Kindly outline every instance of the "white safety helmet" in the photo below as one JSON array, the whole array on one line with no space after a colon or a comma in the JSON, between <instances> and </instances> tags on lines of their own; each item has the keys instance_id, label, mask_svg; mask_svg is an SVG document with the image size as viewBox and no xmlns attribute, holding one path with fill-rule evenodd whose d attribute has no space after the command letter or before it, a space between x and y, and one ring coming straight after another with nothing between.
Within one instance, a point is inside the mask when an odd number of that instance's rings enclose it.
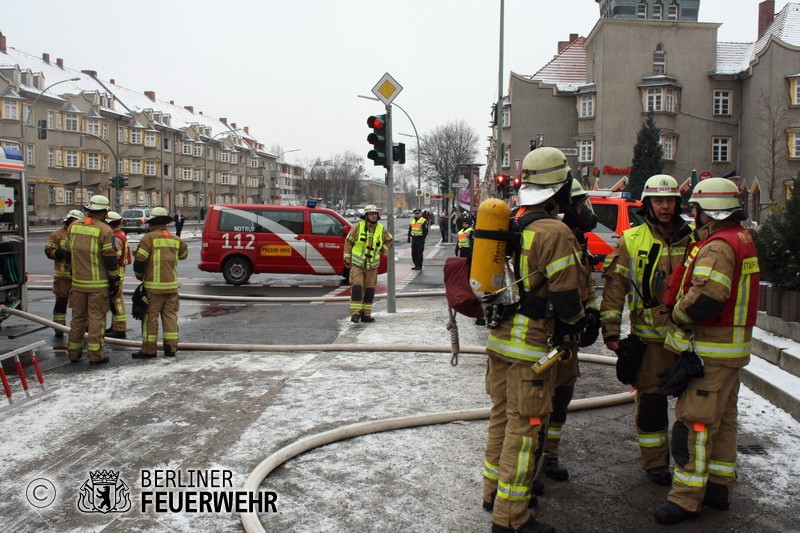
<instances>
[{"instance_id":1,"label":"white safety helmet","mask_svg":"<svg viewBox=\"0 0 800 533\"><path fill-rule=\"evenodd\" d=\"M117 221L122 219L121 215L118 213L114 211L109 211L106 216L106 221L109 222Z\"/></svg>"},{"instance_id":2,"label":"white safety helmet","mask_svg":"<svg viewBox=\"0 0 800 533\"><path fill-rule=\"evenodd\" d=\"M109 200L106 196L100 195L95 195L90 198L89 204L85 206L85 209L89 211L105 211L109 210L110 204Z\"/></svg>"},{"instance_id":3,"label":"white safety helmet","mask_svg":"<svg viewBox=\"0 0 800 533\"><path fill-rule=\"evenodd\" d=\"M649 177L645 183L641 197L641 201L648 197L674 197L681 198L678 184L675 178L666 174L659 174Z\"/></svg>"},{"instance_id":4,"label":"white safety helmet","mask_svg":"<svg viewBox=\"0 0 800 533\"><path fill-rule=\"evenodd\" d=\"M156 207L151 210L150 215L147 220L148 224L155 219L161 217L166 217L171 219L168 212L165 208L161 207Z\"/></svg>"},{"instance_id":5,"label":"white safety helmet","mask_svg":"<svg viewBox=\"0 0 800 533\"><path fill-rule=\"evenodd\" d=\"M741 210L741 204L739 200L739 189L735 184L726 178L712 177L702 181L694 188L693 193L689 201L690 204L696 204L706 215L715 220L723 220L728 218L735 212Z\"/></svg>"},{"instance_id":6,"label":"white safety helmet","mask_svg":"<svg viewBox=\"0 0 800 533\"><path fill-rule=\"evenodd\" d=\"M570 176L570 170L563 152L554 147L542 147L529 152L522 163L522 183L518 195L520 205L534 205L543 203L557 193L564 185Z\"/></svg>"},{"instance_id":7,"label":"white safety helmet","mask_svg":"<svg viewBox=\"0 0 800 533\"><path fill-rule=\"evenodd\" d=\"M364 211L365 214L372 213L370 212L378 213L380 212L378 208L374 205L370 204L365 206Z\"/></svg>"},{"instance_id":8,"label":"white safety helmet","mask_svg":"<svg viewBox=\"0 0 800 533\"><path fill-rule=\"evenodd\" d=\"M82 220L84 217L83 213L80 210L74 209L68 212L68 213L62 221L62 223L66 223L67 222L71 219Z\"/></svg>"}]
</instances>

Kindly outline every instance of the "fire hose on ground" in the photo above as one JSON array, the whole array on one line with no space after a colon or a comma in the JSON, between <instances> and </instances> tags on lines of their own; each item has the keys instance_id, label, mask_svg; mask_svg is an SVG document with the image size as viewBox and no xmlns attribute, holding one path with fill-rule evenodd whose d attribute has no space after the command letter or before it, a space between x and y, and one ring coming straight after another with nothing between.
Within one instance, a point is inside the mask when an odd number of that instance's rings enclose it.
<instances>
[{"instance_id":1,"label":"fire hose on ground","mask_svg":"<svg viewBox=\"0 0 800 533\"><path fill-rule=\"evenodd\" d=\"M489 419L490 409L478 409L441 412L363 422L341 427L301 439L277 451L262 461L249 475L243 487L245 491L256 492L271 472L290 459L315 448L354 437L400 429L455 422ZM292 345L180 343L179 350L233 351L242 352L313 352L364 351L365 345L356 344ZM457 328L451 332L451 345L427 345L421 344L407 345L369 344L369 351L452 353L457 365L457 353L486 354L483 346L458 346ZM586 410L623 404L635 400L632 391L576 400L569 403L568 411ZM0 312L42 324L57 331L68 332L68 327L27 312L0 305ZM243 301L307 301L309 298L222 297L187 295L180 298L206 300ZM266 533L256 513L242 513L241 518L246 533ZM616 363L616 357L579 353L579 361L611 365ZM140 341L107 338L106 343L123 346L138 347L142 345ZM404 296L423 296L444 295L444 291L427 291L418 293L405 293ZM338 300L348 297L331 297ZM451 315L451 323L456 321Z\"/></svg>"}]
</instances>

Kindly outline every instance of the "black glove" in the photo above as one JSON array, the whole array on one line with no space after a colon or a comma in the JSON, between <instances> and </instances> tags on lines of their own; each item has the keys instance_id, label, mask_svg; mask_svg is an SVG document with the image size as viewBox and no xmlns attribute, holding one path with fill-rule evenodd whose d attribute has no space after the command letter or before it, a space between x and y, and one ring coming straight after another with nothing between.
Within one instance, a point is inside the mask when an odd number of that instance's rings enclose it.
<instances>
[{"instance_id":1,"label":"black glove","mask_svg":"<svg viewBox=\"0 0 800 533\"><path fill-rule=\"evenodd\" d=\"M586 324L584 330L580 336L579 347L585 347L593 345L598 340L601 325L600 318L600 312L593 308L586 308L585 311Z\"/></svg>"},{"instance_id":2,"label":"black glove","mask_svg":"<svg viewBox=\"0 0 800 533\"><path fill-rule=\"evenodd\" d=\"M566 344L558 346L558 350L564 353L559 361L564 362L571 360L570 359L577 354L577 351L574 344Z\"/></svg>"},{"instance_id":3,"label":"black glove","mask_svg":"<svg viewBox=\"0 0 800 533\"><path fill-rule=\"evenodd\" d=\"M704 376L703 361L695 351L685 350L674 364L658 373L658 382L659 392L664 396L670 396L679 397L686 389L691 379L696 378L700 378Z\"/></svg>"},{"instance_id":4,"label":"black glove","mask_svg":"<svg viewBox=\"0 0 800 533\"><path fill-rule=\"evenodd\" d=\"M631 335L618 342L620 346L616 353L617 357L616 368L616 377L622 384L631 385L635 384L636 376L641 365L646 348L646 343L638 337Z\"/></svg>"},{"instance_id":5,"label":"black glove","mask_svg":"<svg viewBox=\"0 0 800 533\"><path fill-rule=\"evenodd\" d=\"M121 282L120 277L109 277L109 299L113 300L116 296L117 291Z\"/></svg>"},{"instance_id":6,"label":"black glove","mask_svg":"<svg viewBox=\"0 0 800 533\"><path fill-rule=\"evenodd\" d=\"M586 323L586 316L584 315L574 324L569 324L560 320L558 317L555 318L553 340L554 345L558 346L570 344L578 343L581 335L584 330Z\"/></svg>"},{"instance_id":7,"label":"black glove","mask_svg":"<svg viewBox=\"0 0 800 533\"><path fill-rule=\"evenodd\" d=\"M407 243L411 243L411 237L408 237L407 242Z\"/></svg>"},{"instance_id":8,"label":"black glove","mask_svg":"<svg viewBox=\"0 0 800 533\"><path fill-rule=\"evenodd\" d=\"M63 261L72 259L71 258L71 252L68 250L66 250L59 248L55 250L54 255L55 259L59 261Z\"/></svg>"},{"instance_id":9,"label":"black glove","mask_svg":"<svg viewBox=\"0 0 800 533\"><path fill-rule=\"evenodd\" d=\"M135 320L141 320L144 318L149 302L142 283L135 290L132 297L132 307L131 314Z\"/></svg>"}]
</instances>

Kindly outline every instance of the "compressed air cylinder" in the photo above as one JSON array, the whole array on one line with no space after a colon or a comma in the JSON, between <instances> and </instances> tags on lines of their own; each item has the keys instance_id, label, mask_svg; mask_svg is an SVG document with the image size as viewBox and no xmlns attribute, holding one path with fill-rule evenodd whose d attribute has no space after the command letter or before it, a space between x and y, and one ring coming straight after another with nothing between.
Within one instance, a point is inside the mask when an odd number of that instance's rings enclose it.
<instances>
[{"instance_id":1,"label":"compressed air cylinder","mask_svg":"<svg viewBox=\"0 0 800 533\"><path fill-rule=\"evenodd\" d=\"M506 260L507 241L480 237L480 231L508 231L510 221L510 210L504 202L498 199L487 199L481 203L478 209L475 227L476 231L471 258L469 285L478 297L500 290L504 287L504 267Z\"/></svg>"}]
</instances>

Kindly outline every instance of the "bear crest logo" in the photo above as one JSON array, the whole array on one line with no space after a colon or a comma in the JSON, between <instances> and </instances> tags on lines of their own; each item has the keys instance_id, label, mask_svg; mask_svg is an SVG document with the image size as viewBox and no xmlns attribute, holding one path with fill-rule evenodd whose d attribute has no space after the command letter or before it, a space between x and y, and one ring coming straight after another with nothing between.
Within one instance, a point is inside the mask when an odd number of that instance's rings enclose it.
<instances>
[{"instance_id":1,"label":"bear crest logo","mask_svg":"<svg viewBox=\"0 0 800 533\"><path fill-rule=\"evenodd\" d=\"M94 472L89 471L89 480L85 481L81 487L78 502L78 509L85 513L93 513L128 512L131 508L130 491L124 481L119 478L119 473L112 470L98 470Z\"/></svg>"}]
</instances>

